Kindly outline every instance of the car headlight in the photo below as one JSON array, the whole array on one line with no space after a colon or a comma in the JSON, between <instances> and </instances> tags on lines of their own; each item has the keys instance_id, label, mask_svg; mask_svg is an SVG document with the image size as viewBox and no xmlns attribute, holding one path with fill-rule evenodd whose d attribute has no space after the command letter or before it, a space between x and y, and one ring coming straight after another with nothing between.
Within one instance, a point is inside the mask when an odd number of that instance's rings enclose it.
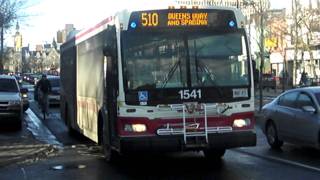
<instances>
[{"instance_id":1,"label":"car headlight","mask_svg":"<svg viewBox=\"0 0 320 180\"><path fill-rule=\"evenodd\" d=\"M11 100L10 102L9 100L9 105L18 105L22 102L19 100Z\"/></svg>"},{"instance_id":2,"label":"car headlight","mask_svg":"<svg viewBox=\"0 0 320 180\"><path fill-rule=\"evenodd\" d=\"M23 99L24 98L28 98L28 95L26 94L22 94Z\"/></svg>"},{"instance_id":3,"label":"car headlight","mask_svg":"<svg viewBox=\"0 0 320 180\"><path fill-rule=\"evenodd\" d=\"M145 124L125 124L124 129L125 131L134 132L145 132L146 130L147 129Z\"/></svg>"},{"instance_id":4,"label":"car headlight","mask_svg":"<svg viewBox=\"0 0 320 180\"><path fill-rule=\"evenodd\" d=\"M251 124L251 120L247 118L243 119L235 119L233 123L233 127L237 127L240 128L245 126L249 126Z\"/></svg>"}]
</instances>

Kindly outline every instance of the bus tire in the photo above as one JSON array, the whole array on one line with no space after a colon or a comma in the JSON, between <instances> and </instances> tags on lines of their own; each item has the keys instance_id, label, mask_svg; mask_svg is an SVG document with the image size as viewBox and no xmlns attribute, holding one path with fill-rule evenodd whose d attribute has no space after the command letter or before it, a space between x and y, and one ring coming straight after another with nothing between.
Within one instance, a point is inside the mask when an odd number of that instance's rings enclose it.
<instances>
[{"instance_id":1,"label":"bus tire","mask_svg":"<svg viewBox=\"0 0 320 180\"><path fill-rule=\"evenodd\" d=\"M203 152L206 158L210 160L220 160L226 152L226 150L224 149L206 149L204 150L203 151Z\"/></svg>"},{"instance_id":2,"label":"bus tire","mask_svg":"<svg viewBox=\"0 0 320 180\"><path fill-rule=\"evenodd\" d=\"M203 150L205 156L208 160L212 160L216 161L221 159L224 155L226 151L225 149L205 149L207 150Z\"/></svg>"},{"instance_id":3,"label":"bus tire","mask_svg":"<svg viewBox=\"0 0 320 180\"><path fill-rule=\"evenodd\" d=\"M107 134L109 133L105 128L105 126L103 126L102 142L101 144L103 151L104 157L106 161L106 162L111 163L115 163L119 161L120 157L120 155L116 150L112 149L112 146L110 140L108 138Z\"/></svg>"},{"instance_id":4,"label":"bus tire","mask_svg":"<svg viewBox=\"0 0 320 180\"><path fill-rule=\"evenodd\" d=\"M71 136L73 136L73 137L77 135L77 131L73 129L72 125L71 127L71 122L69 121L71 121L69 112L68 108L69 109L67 104L65 104L65 115L64 119L65 117L65 122L67 126L68 130L68 134Z\"/></svg>"}]
</instances>

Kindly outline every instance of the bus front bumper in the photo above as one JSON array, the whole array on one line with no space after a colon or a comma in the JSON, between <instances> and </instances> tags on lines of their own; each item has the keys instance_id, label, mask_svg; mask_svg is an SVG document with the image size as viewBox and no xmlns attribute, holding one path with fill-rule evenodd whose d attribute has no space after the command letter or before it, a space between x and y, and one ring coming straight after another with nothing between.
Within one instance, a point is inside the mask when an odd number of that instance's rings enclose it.
<instances>
[{"instance_id":1,"label":"bus front bumper","mask_svg":"<svg viewBox=\"0 0 320 180\"><path fill-rule=\"evenodd\" d=\"M187 140L187 145L185 144L183 135L154 136L127 137L120 137L120 148L121 152L135 152L139 151L156 152L173 152L193 150L200 150L213 148L220 149L227 149L239 147L256 146L256 133L253 129L248 131L244 131L225 133L216 133L208 134L208 143L203 143L206 142L205 137L192 138L188 137Z\"/></svg>"}]
</instances>

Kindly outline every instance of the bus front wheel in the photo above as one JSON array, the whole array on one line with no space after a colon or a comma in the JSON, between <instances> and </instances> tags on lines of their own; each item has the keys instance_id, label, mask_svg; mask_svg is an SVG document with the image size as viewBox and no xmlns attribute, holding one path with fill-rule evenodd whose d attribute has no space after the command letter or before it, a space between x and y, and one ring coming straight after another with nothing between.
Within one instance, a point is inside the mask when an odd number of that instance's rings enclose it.
<instances>
[{"instance_id":1,"label":"bus front wheel","mask_svg":"<svg viewBox=\"0 0 320 180\"><path fill-rule=\"evenodd\" d=\"M107 134L108 132L104 129L106 128L103 128L102 141L102 143L101 143L104 155L106 161L110 163L114 163L118 161L119 161L120 157L119 153L116 150L112 149L112 147L111 142L109 142Z\"/></svg>"},{"instance_id":2,"label":"bus front wheel","mask_svg":"<svg viewBox=\"0 0 320 180\"><path fill-rule=\"evenodd\" d=\"M220 160L224 155L226 151L225 149L205 149L207 150L203 150L205 157L210 160Z\"/></svg>"}]
</instances>

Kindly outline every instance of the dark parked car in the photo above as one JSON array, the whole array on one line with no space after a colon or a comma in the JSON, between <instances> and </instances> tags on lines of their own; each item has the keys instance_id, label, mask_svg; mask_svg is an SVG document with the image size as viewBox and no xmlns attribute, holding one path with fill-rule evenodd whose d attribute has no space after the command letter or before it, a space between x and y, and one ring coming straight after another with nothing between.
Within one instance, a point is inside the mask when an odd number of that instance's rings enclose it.
<instances>
[{"instance_id":1,"label":"dark parked car","mask_svg":"<svg viewBox=\"0 0 320 180\"><path fill-rule=\"evenodd\" d=\"M23 111L26 111L29 107L29 102L28 89L26 88L22 88L21 90L21 94L23 102Z\"/></svg>"},{"instance_id":2,"label":"dark parked car","mask_svg":"<svg viewBox=\"0 0 320 180\"><path fill-rule=\"evenodd\" d=\"M41 74L33 74L29 76L29 80L27 81L31 84L34 84L35 85L37 81L41 78Z\"/></svg>"},{"instance_id":3,"label":"dark parked car","mask_svg":"<svg viewBox=\"0 0 320 180\"><path fill-rule=\"evenodd\" d=\"M276 98L271 102L263 107L262 112L261 123L260 125L263 131L266 135L269 145L273 148L280 148L283 144L283 142L288 142L305 146L319 147L320 141L320 105L319 107L320 99L320 87L306 87L304 88L300 88L289 90L283 93Z\"/></svg>"},{"instance_id":4,"label":"dark parked car","mask_svg":"<svg viewBox=\"0 0 320 180\"><path fill-rule=\"evenodd\" d=\"M271 74L263 74L262 77L262 87L265 88L270 88L275 89L276 87L276 76L274 76Z\"/></svg>"},{"instance_id":5,"label":"dark parked car","mask_svg":"<svg viewBox=\"0 0 320 180\"><path fill-rule=\"evenodd\" d=\"M49 100L49 105L59 105L60 103L60 76L54 76L48 75L47 78L50 82L51 88L52 88L50 93L49 94L48 98ZM35 88L34 93L34 100L37 101L38 101L38 90L39 89Z\"/></svg>"}]
</instances>

